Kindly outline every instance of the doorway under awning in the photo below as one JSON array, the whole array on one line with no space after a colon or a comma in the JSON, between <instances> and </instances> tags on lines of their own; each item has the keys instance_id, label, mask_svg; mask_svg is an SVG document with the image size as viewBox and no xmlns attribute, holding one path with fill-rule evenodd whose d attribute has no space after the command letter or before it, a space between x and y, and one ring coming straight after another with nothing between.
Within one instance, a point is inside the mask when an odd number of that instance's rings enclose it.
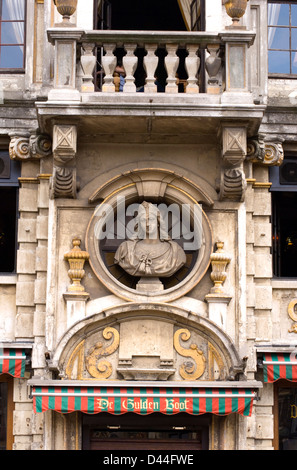
<instances>
[{"instance_id":1,"label":"doorway under awning","mask_svg":"<svg viewBox=\"0 0 297 470\"><path fill-rule=\"evenodd\" d=\"M236 413L246 416L251 416L254 400L257 396L258 389L262 387L262 382L202 382L193 384L174 382L145 382L140 383L134 382L93 382L61 380L56 381L34 380L34 378L27 383L31 386L34 412L39 413L51 410L63 413L78 411L89 414L104 412L116 415L132 412L142 415L147 415L157 411L167 415L173 415L181 412L196 415L210 413L223 416Z\"/></svg>"}]
</instances>

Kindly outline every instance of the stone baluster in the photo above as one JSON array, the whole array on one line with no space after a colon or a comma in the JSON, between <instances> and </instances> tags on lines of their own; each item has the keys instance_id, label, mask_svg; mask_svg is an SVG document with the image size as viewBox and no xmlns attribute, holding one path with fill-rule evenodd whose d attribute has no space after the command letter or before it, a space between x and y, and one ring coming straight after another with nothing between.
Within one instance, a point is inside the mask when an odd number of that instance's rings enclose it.
<instances>
[{"instance_id":1,"label":"stone baluster","mask_svg":"<svg viewBox=\"0 0 297 470\"><path fill-rule=\"evenodd\" d=\"M166 47L167 51L167 55L165 58L165 64L167 71L168 76L167 80L166 93L178 93L177 79L176 74L179 62L179 58L176 54L177 46L175 45L170 44Z\"/></svg>"},{"instance_id":2,"label":"stone baluster","mask_svg":"<svg viewBox=\"0 0 297 470\"><path fill-rule=\"evenodd\" d=\"M200 59L197 54L197 45L188 45L187 47L188 55L186 58L186 63L185 63L188 74L186 93L199 93L199 91L197 75L199 69L200 63Z\"/></svg>"},{"instance_id":3,"label":"stone baluster","mask_svg":"<svg viewBox=\"0 0 297 470\"><path fill-rule=\"evenodd\" d=\"M113 53L116 47L116 43L110 43L112 44L107 44L103 47L106 53L102 57L101 62L102 60L102 65L105 74L104 81L102 88L102 92L115 92L114 80L113 73L114 75L114 70L116 66L117 60L116 56Z\"/></svg>"},{"instance_id":4,"label":"stone baluster","mask_svg":"<svg viewBox=\"0 0 297 470\"><path fill-rule=\"evenodd\" d=\"M123 66L125 70L126 75L125 78L124 92L135 92L136 90L135 84L134 82L135 80L134 75L137 65L138 58L135 56L134 52L137 46L136 44L128 44L124 47L127 53L123 58Z\"/></svg>"},{"instance_id":5,"label":"stone baluster","mask_svg":"<svg viewBox=\"0 0 297 470\"><path fill-rule=\"evenodd\" d=\"M144 58L144 66L147 74L146 83L144 89L146 93L153 93L157 92L157 87L155 83L156 77L155 78L155 73L158 63L158 58L155 54L155 52L157 48L157 44L147 44L146 47L147 54Z\"/></svg>"},{"instance_id":6,"label":"stone baluster","mask_svg":"<svg viewBox=\"0 0 297 470\"><path fill-rule=\"evenodd\" d=\"M219 73L221 70L222 61L219 55L220 51L220 44L207 45L207 51L209 52L209 56L206 58L205 65L208 76L207 89L207 93L215 94L219 94L220 92Z\"/></svg>"},{"instance_id":7,"label":"stone baluster","mask_svg":"<svg viewBox=\"0 0 297 470\"><path fill-rule=\"evenodd\" d=\"M81 63L82 69L84 74L82 78L82 82L81 91L84 92L94 92L95 87L93 82L94 78L93 77L93 73L96 63L96 57L94 56L94 52L95 44L83 43L82 46L82 50Z\"/></svg>"}]
</instances>

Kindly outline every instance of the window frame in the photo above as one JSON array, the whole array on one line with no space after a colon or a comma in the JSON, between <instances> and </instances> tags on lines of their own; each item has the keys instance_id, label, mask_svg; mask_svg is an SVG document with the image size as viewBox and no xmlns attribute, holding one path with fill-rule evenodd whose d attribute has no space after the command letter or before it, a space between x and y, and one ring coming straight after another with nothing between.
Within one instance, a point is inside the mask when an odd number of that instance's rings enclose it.
<instances>
[{"instance_id":1,"label":"window frame","mask_svg":"<svg viewBox=\"0 0 297 470\"><path fill-rule=\"evenodd\" d=\"M282 169L282 165L292 162L297 163L297 150L289 150L285 150L283 163L279 166L274 166L269 168L269 176L272 184L270 189L271 199L271 237L272 246L271 244L272 264L273 278L279 280L284 279L297 280L297 268L296 271L296 275L288 275L288 271L285 275L282 268L284 259L284 254L281 249L281 235L283 231L281 228L282 225L279 217L281 213L280 210L280 199L283 195L291 193L296 195L297 191L297 183L292 182L290 183L280 182L280 174Z\"/></svg>"},{"instance_id":2,"label":"window frame","mask_svg":"<svg viewBox=\"0 0 297 470\"><path fill-rule=\"evenodd\" d=\"M14 67L10 68L1 68L0 66L0 75L3 74L23 74L25 73L26 63L26 53L27 31L27 0L24 0L24 19L22 20L18 20L18 22L22 22L24 25L24 42L15 45L23 46L23 66L18 68ZM12 23L17 21L11 20L1 20L2 2L4 0L0 0L0 56L1 54L1 47L4 46L12 46L16 44L2 44L1 41L1 32L2 24L5 23Z\"/></svg>"},{"instance_id":3,"label":"window frame","mask_svg":"<svg viewBox=\"0 0 297 470\"><path fill-rule=\"evenodd\" d=\"M17 256L18 245L17 236L18 231L19 211L19 181L18 179L21 175L21 166L20 162L11 160L10 159L8 150L0 145L0 159L4 153L9 159L10 164L9 177L2 178L0 177L0 189L7 187L15 189L15 197L16 201L15 208L15 220L14 243L14 267L12 271L2 271L0 263L0 276L8 276L16 274Z\"/></svg>"},{"instance_id":4,"label":"window frame","mask_svg":"<svg viewBox=\"0 0 297 470\"><path fill-rule=\"evenodd\" d=\"M286 25L282 26L274 26L279 28L285 28L289 30L289 49L275 49L269 48L267 42L268 64L268 78L291 79L297 79L297 73L281 73L269 72L269 51L288 52L290 57L290 72L292 69L292 52L296 52L297 55L297 50L291 48L291 34L292 30L291 19L291 5L297 5L297 0L268 0L267 5L267 13L268 11L268 4L288 4L290 8L290 23L287 27ZM268 16L267 19L267 38L268 34L269 28L273 26L268 24ZM297 30L297 26L293 26Z\"/></svg>"}]
</instances>

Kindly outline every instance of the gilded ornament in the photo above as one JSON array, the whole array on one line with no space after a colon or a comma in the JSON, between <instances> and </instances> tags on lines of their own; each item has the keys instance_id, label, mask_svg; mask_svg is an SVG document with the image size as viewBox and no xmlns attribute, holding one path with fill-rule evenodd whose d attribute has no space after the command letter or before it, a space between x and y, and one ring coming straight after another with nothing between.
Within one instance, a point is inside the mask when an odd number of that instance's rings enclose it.
<instances>
[{"instance_id":1,"label":"gilded ornament","mask_svg":"<svg viewBox=\"0 0 297 470\"><path fill-rule=\"evenodd\" d=\"M187 329L179 329L174 335L174 346L176 350L181 356L185 357L189 357L193 359L194 364L185 363L181 366L179 371L181 376L184 380L196 380L202 376L205 370L206 360L202 350L199 349L197 345L192 343L189 349L186 349L181 346L179 340L180 336L183 341L187 341L191 336L191 332Z\"/></svg>"},{"instance_id":2,"label":"gilded ornament","mask_svg":"<svg viewBox=\"0 0 297 470\"><path fill-rule=\"evenodd\" d=\"M74 238L72 242L73 244L73 249L69 252L64 255L64 259L69 263L70 268L68 274L72 282L72 283L68 288L68 292L75 292L79 293L85 291L84 287L81 285L81 281L85 274L84 267L85 261L89 260L89 253L85 251L82 251L80 247L81 241L79 238Z\"/></svg>"},{"instance_id":3,"label":"gilded ornament","mask_svg":"<svg viewBox=\"0 0 297 470\"><path fill-rule=\"evenodd\" d=\"M101 357L108 356L112 354L116 351L119 346L119 333L116 329L111 327L104 328L103 335L104 339L110 340L113 336L113 342L105 348L102 342L95 343L95 346L90 349L87 357L86 358L86 367L90 375L95 378L101 379L105 379L109 378L112 373L112 367L111 363L105 360L100 360Z\"/></svg>"},{"instance_id":4,"label":"gilded ornament","mask_svg":"<svg viewBox=\"0 0 297 470\"><path fill-rule=\"evenodd\" d=\"M231 260L230 256L225 253L223 249L225 243L221 242L216 243L217 248L216 252L212 254L210 258L212 267L212 271L210 277L214 284L214 286L211 290L212 293L224 293L223 284L227 276L226 269Z\"/></svg>"},{"instance_id":5,"label":"gilded ornament","mask_svg":"<svg viewBox=\"0 0 297 470\"><path fill-rule=\"evenodd\" d=\"M288 331L292 333L296 333L297 335L297 313L295 309L295 307L297 304L297 299L293 299L289 304L288 309L288 313L289 317L296 323L293 323L291 327Z\"/></svg>"},{"instance_id":6,"label":"gilded ornament","mask_svg":"<svg viewBox=\"0 0 297 470\"><path fill-rule=\"evenodd\" d=\"M81 380L83 377L84 352L84 346L85 342L83 339L83 341L79 343L73 351L70 357L65 370L67 378L72 379ZM76 365L76 373L74 378L73 375L74 368Z\"/></svg>"}]
</instances>

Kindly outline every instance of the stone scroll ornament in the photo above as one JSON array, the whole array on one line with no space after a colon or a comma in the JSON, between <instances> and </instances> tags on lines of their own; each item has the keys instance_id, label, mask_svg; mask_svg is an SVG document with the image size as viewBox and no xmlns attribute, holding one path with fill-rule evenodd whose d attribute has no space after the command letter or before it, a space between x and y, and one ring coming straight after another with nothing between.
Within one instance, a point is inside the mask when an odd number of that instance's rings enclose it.
<instances>
[{"instance_id":1,"label":"stone scroll ornament","mask_svg":"<svg viewBox=\"0 0 297 470\"><path fill-rule=\"evenodd\" d=\"M180 344L179 338L186 342L191 336L189 329L181 329L176 331L174 335L174 346L177 352L182 356L191 358L195 363L185 363L180 367L179 372L181 376L184 380L196 380L202 376L205 370L206 364L206 360L202 350L200 350L196 344L191 344L189 349L184 348Z\"/></svg>"},{"instance_id":2,"label":"stone scroll ornament","mask_svg":"<svg viewBox=\"0 0 297 470\"><path fill-rule=\"evenodd\" d=\"M10 138L9 151L10 158L13 160L17 160L21 161L41 159L41 158L49 156L52 154L52 143L51 139L48 135L36 133L24 132L13 132L9 134Z\"/></svg>"},{"instance_id":3,"label":"stone scroll ornament","mask_svg":"<svg viewBox=\"0 0 297 470\"><path fill-rule=\"evenodd\" d=\"M119 345L119 333L116 329L111 327L104 328L103 335L104 339L111 340L109 339L113 338L113 342L108 346L104 348L103 342L96 343L95 346L90 349L88 354L85 360L87 369L90 375L95 378L100 379L105 379L109 378L112 373L112 366L110 362L104 359L100 360L103 357L108 356L112 354L118 349Z\"/></svg>"},{"instance_id":4,"label":"stone scroll ornament","mask_svg":"<svg viewBox=\"0 0 297 470\"><path fill-rule=\"evenodd\" d=\"M250 162L261 164L267 166L279 166L283 163L284 157L283 145L282 144L283 140L279 135L273 138L271 137L269 141L264 140L264 135L260 134L259 135L248 139L247 146L247 160L252 161Z\"/></svg>"},{"instance_id":5,"label":"stone scroll ornament","mask_svg":"<svg viewBox=\"0 0 297 470\"><path fill-rule=\"evenodd\" d=\"M184 265L186 261L186 256L184 251L176 242L172 241L168 235L160 212L157 207L148 202L144 201L139 207L136 223L137 227L135 231L135 236L131 239L123 242L119 247L115 254L115 263L120 265L126 272L133 276L140 277L170 277Z\"/></svg>"},{"instance_id":6,"label":"stone scroll ornament","mask_svg":"<svg viewBox=\"0 0 297 470\"><path fill-rule=\"evenodd\" d=\"M293 299L289 304L288 309L288 314L291 319L294 322L291 327L288 331L291 333L296 333L297 335L297 311L296 313L295 307L297 304L297 299Z\"/></svg>"}]
</instances>

